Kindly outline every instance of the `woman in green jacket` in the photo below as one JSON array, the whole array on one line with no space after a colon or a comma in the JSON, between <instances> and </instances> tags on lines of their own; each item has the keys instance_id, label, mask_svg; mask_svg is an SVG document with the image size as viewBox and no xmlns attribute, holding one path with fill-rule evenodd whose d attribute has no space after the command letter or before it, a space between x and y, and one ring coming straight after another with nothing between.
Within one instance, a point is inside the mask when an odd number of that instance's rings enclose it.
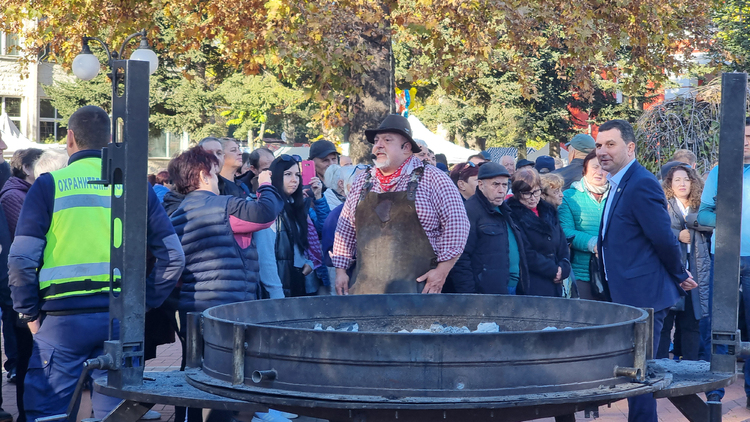
<instances>
[{"instance_id":1,"label":"woman in green jacket","mask_svg":"<svg viewBox=\"0 0 750 422\"><path fill-rule=\"evenodd\" d=\"M571 239L572 269L578 282L579 295L583 299L600 299L594 292L602 290L596 288L592 290L590 270L590 260L597 252L598 233L609 187L606 177L606 172L602 169L596 156L597 152L593 151L584 158L583 177L580 181L573 183L570 188L563 193L563 200L558 210L560 223L567 238Z\"/></svg>"}]
</instances>

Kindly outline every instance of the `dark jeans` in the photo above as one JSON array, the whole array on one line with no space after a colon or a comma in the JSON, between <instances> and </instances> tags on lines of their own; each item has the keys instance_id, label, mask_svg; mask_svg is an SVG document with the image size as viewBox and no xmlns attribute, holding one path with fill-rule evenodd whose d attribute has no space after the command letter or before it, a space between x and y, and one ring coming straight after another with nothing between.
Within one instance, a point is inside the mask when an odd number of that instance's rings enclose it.
<instances>
[{"instance_id":1,"label":"dark jeans","mask_svg":"<svg viewBox=\"0 0 750 422\"><path fill-rule=\"evenodd\" d=\"M684 311L676 311L670 310L665 318L658 349L655 356L657 359L668 358L669 351L671 332L673 325L676 326L674 341L674 353L675 357L681 357L681 359L694 361L699 359L700 338L699 321L695 318L692 300L693 291L689 291L685 299L685 307Z\"/></svg>"},{"instance_id":2,"label":"dark jeans","mask_svg":"<svg viewBox=\"0 0 750 422\"><path fill-rule=\"evenodd\" d=\"M4 365L5 371L10 371L16 367L18 358L17 345L14 328L17 320L17 313L10 307L2 307L2 331L3 341L5 346L4 350L7 359Z\"/></svg>"},{"instance_id":3,"label":"dark jeans","mask_svg":"<svg viewBox=\"0 0 750 422\"><path fill-rule=\"evenodd\" d=\"M742 295L745 304L744 309L744 316L746 324L750 327L750 256L740 257L740 284L743 290ZM744 387L746 395L750 397L750 366L746 363L744 366Z\"/></svg>"},{"instance_id":4,"label":"dark jeans","mask_svg":"<svg viewBox=\"0 0 750 422\"><path fill-rule=\"evenodd\" d=\"M19 414L15 422L26 422L26 416L23 399L24 395L24 380L27 372L29 361L31 357L34 343L32 334L26 324L19 325L17 313L13 312L13 319L14 337L17 342L17 355L16 368L17 380L15 385L16 391L16 401Z\"/></svg>"},{"instance_id":5,"label":"dark jeans","mask_svg":"<svg viewBox=\"0 0 750 422\"><path fill-rule=\"evenodd\" d=\"M639 396L628 398L628 422L658 422L656 399L650 394L645 394ZM669 310L669 308L654 312L654 349L658 351L658 346L660 341L664 320Z\"/></svg>"}]
</instances>

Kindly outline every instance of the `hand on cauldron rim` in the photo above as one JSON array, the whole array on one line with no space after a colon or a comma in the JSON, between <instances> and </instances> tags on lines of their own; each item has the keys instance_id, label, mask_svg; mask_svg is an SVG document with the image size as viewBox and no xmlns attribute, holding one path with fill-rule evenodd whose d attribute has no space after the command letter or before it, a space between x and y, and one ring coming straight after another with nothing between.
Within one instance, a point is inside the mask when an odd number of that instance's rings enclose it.
<instances>
[{"instance_id":1,"label":"hand on cauldron rim","mask_svg":"<svg viewBox=\"0 0 750 422\"><path fill-rule=\"evenodd\" d=\"M421 293L441 293L443 286L450 271L458 259L458 256L450 260L438 263L437 267L427 272L416 280L418 282L425 282L425 285Z\"/></svg>"},{"instance_id":2,"label":"hand on cauldron rim","mask_svg":"<svg viewBox=\"0 0 750 422\"><path fill-rule=\"evenodd\" d=\"M691 273L688 271L686 271L689 277L680 284L683 290L688 291L698 287L697 283L694 280Z\"/></svg>"},{"instance_id":3,"label":"hand on cauldron rim","mask_svg":"<svg viewBox=\"0 0 750 422\"><path fill-rule=\"evenodd\" d=\"M338 295L348 295L349 285L349 277L347 274L345 269L337 268L336 269L335 287Z\"/></svg>"}]
</instances>

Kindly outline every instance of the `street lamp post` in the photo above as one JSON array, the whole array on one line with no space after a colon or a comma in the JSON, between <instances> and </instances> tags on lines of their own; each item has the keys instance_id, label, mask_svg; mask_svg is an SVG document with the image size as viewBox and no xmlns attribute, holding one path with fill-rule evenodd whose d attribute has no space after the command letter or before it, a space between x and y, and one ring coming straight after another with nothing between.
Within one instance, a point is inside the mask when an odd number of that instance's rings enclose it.
<instances>
[{"instance_id":1,"label":"street lamp post","mask_svg":"<svg viewBox=\"0 0 750 422\"><path fill-rule=\"evenodd\" d=\"M89 182L109 186L111 190L111 229L110 286L120 284L122 293L116 295L110 289L110 336L104 347L104 355L90 362L108 371L107 385L119 389L130 386L139 386L143 383L146 273L146 258L147 214L148 192L146 184L147 166L149 107L149 76L158 68L158 57L149 47L145 29L127 37L118 52L111 51L101 39L93 37L83 37L82 50L73 63L73 72L82 80L92 80L100 71L100 62L91 52L88 43L93 40L99 42L107 54L107 65L112 83L112 141L102 151L102 180ZM131 56L129 60L123 60L125 46L137 36L141 37L140 46ZM119 322L119 336L114 337L112 327Z\"/></svg>"}]
</instances>

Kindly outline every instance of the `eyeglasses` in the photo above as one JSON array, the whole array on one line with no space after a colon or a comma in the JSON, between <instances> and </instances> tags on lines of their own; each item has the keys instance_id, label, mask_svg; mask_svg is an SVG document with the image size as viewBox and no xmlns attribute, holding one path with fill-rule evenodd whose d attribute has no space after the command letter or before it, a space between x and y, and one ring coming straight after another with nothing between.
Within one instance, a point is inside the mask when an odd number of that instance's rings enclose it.
<instances>
[{"instance_id":1,"label":"eyeglasses","mask_svg":"<svg viewBox=\"0 0 750 422\"><path fill-rule=\"evenodd\" d=\"M484 164L486 162L484 162L477 164L474 163L470 161L468 163L467 161L464 168L466 168L466 166L470 167L474 167L477 168Z\"/></svg>"},{"instance_id":2,"label":"eyeglasses","mask_svg":"<svg viewBox=\"0 0 750 422\"><path fill-rule=\"evenodd\" d=\"M541 189L536 189L536 190L525 192L521 192L520 194L522 198L526 199L530 199L533 197L540 197L542 193Z\"/></svg>"}]
</instances>

